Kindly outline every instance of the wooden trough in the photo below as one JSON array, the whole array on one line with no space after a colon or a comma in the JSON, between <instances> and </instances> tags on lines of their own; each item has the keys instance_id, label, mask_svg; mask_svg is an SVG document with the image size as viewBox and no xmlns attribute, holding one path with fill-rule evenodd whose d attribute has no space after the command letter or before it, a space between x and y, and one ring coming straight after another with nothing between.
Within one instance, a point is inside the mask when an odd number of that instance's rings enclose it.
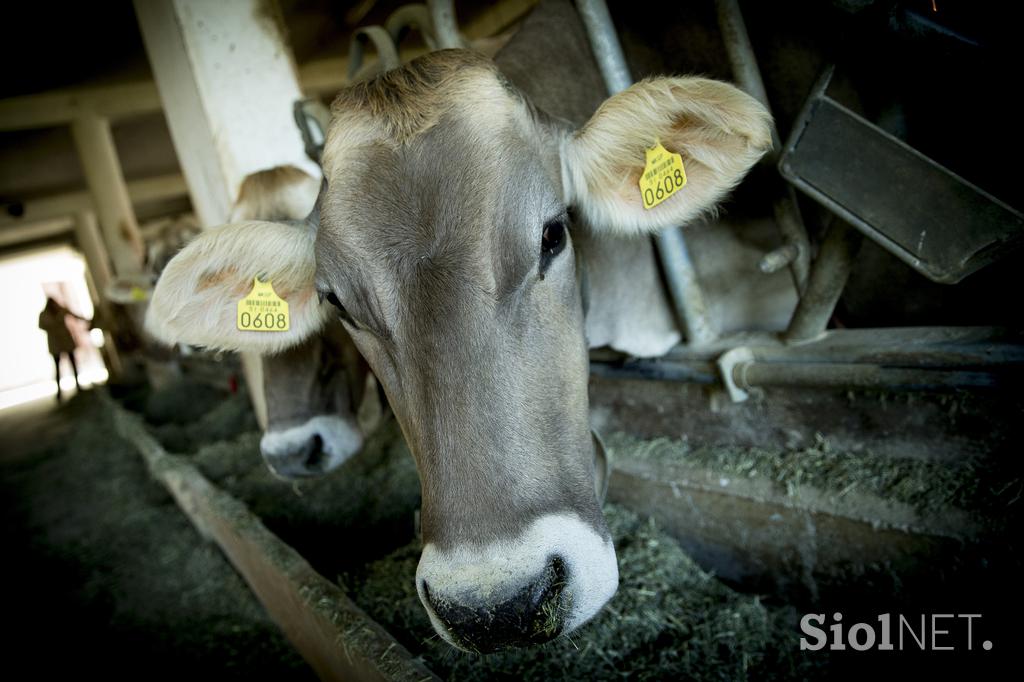
<instances>
[{"instance_id":1,"label":"wooden trough","mask_svg":"<svg viewBox=\"0 0 1024 682\"><path fill-rule=\"evenodd\" d=\"M609 499L655 518L701 566L712 566L718 576L728 581L764 593L779 595L796 602L813 603L822 596L839 594L850 581L871 570L904 575L927 572L935 557L960 551L967 521L961 518L946 519L940 524L922 520L904 505L894 505L881 500L858 500L872 510L873 518L860 518L813 491L803 496L784 494L744 480L728 479L706 469L659 464L619 462L611 480Z\"/></svg>"},{"instance_id":2,"label":"wooden trough","mask_svg":"<svg viewBox=\"0 0 1024 682\"><path fill-rule=\"evenodd\" d=\"M105 402L112 413L119 435L133 444L143 456L152 475L166 487L201 534L217 543L288 638L322 680L386 680L416 682L439 679L417 660L385 630L370 618L335 585L319 574L293 549L265 527L241 502L215 486L184 458L166 452L147 430L140 419L106 396Z\"/></svg>"}]
</instances>

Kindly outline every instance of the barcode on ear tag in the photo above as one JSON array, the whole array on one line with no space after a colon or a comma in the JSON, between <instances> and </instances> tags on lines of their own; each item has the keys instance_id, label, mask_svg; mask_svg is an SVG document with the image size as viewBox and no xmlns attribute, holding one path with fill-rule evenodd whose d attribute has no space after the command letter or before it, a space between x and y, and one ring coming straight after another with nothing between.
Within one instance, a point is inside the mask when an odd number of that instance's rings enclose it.
<instances>
[{"instance_id":1,"label":"barcode on ear tag","mask_svg":"<svg viewBox=\"0 0 1024 682\"><path fill-rule=\"evenodd\" d=\"M237 305L237 329L242 331L283 332L289 330L290 324L288 303L279 297L274 290L271 281L261 282L257 276L252 289L247 296L240 300Z\"/></svg>"},{"instance_id":2,"label":"barcode on ear tag","mask_svg":"<svg viewBox=\"0 0 1024 682\"><path fill-rule=\"evenodd\" d=\"M651 209L669 198L685 185L687 181L681 155L677 153L671 153L658 141L655 146L646 150L646 162L644 170L640 178L639 184L644 208Z\"/></svg>"}]
</instances>

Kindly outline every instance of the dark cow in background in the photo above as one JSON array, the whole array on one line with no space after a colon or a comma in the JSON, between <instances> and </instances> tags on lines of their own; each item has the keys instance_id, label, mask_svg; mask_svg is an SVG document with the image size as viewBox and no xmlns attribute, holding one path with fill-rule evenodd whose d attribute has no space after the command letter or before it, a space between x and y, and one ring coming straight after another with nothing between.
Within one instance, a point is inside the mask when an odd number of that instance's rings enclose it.
<instances>
[{"instance_id":1,"label":"dark cow in background","mask_svg":"<svg viewBox=\"0 0 1024 682\"><path fill-rule=\"evenodd\" d=\"M302 343L332 318L339 319L379 378L421 473L423 550L416 578L418 592L438 634L455 646L478 652L542 642L571 631L595 615L617 589L616 555L593 486L593 446L588 425L588 356L576 258L586 265L589 247L688 221L714 206L770 146L769 117L763 107L731 85L699 78L656 78L639 83L597 107L599 79L578 19L566 3L542 3L495 61L461 49L436 52L337 95L323 160L326 181L307 230L281 223L244 221L207 231L172 262L159 282L150 311L150 329L169 340L270 353ZM291 330L277 334L237 331L234 310L257 274L269 278L291 308ZM662 204L644 210L638 185L648 149L658 142L684 159L688 183Z\"/></svg>"}]
</instances>

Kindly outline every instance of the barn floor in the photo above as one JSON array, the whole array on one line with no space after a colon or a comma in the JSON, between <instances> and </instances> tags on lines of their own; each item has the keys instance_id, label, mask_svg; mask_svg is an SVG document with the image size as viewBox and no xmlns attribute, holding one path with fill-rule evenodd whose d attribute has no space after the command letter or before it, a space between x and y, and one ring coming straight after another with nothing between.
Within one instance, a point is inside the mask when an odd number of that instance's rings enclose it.
<instances>
[{"instance_id":1,"label":"barn floor","mask_svg":"<svg viewBox=\"0 0 1024 682\"><path fill-rule=\"evenodd\" d=\"M168 494L151 479L135 449L113 435L113 427L97 396L85 391L58 410L47 402L0 415L0 496L5 539L4 584L8 586L4 612L8 627L4 648L7 669L49 678L57 674L96 674L108 679L165 679L187 677L230 679L315 679L311 671L283 637L248 588L216 547L202 541Z\"/></svg>"},{"instance_id":2,"label":"barn floor","mask_svg":"<svg viewBox=\"0 0 1024 682\"><path fill-rule=\"evenodd\" d=\"M205 476L241 500L324 576L339 581L362 606L432 668L449 679L655 679L681 675L696 679L834 679L886 670L986 670L1022 631L1012 620L1020 605L1019 572L1019 462L1008 458L1020 435L1001 407L989 401L890 398L880 413L878 396L813 400L817 413L779 394L762 406L707 408L708 396L673 385L594 382L593 404L617 463L612 499L606 510L619 550L623 586L608 610L574 637L537 649L485 658L455 653L432 638L411 584L418 551L413 522L419 482L412 459L392 419L337 474L293 485L273 478L259 460L257 430L244 393L232 396L186 380L153 393L124 393L120 401L146 415L152 431L169 450L189 455ZM117 438L98 397L87 391L57 410L46 404L0 414L0 491L11 560L5 564L7 584L19 585L8 612L21 625L11 648L28 664L76 672L103 671L108 677L206 675L308 680L313 676L215 546L202 541L168 495L151 480L135 450ZM994 653L906 655L800 653L797 623L802 613L838 610L848 614L960 612L986 616L986 634L1002 647ZM949 531L957 518L984 522L983 526ZM868 561L865 552L893 552L898 560ZM858 479L851 463L879 461ZM949 430L971 435L965 442L949 442ZM56 632L65 655L53 661ZM792 512L798 524L777 523ZM928 481L944 484L930 496ZM674 410L649 409L646 400ZM895 446L881 435L898 433Z\"/></svg>"}]
</instances>

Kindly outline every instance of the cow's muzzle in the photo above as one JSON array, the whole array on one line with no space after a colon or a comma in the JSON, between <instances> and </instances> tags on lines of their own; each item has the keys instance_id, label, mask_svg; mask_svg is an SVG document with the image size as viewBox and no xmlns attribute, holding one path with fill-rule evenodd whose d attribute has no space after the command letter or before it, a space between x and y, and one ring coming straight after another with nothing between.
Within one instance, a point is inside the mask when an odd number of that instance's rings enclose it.
<instances>
[{"instance_id":1,"label":"cow's muzzle","mask_svg":"<svg viewBox=\"0 0 1024 682\"><path fill-rule=\"evenodd\" d=\"M363 440L357 428L348 421L336 416L331 415L314 417L299 425L283 430L268 430L261 439L260 448L264 460L273 473L280 477L291 480L319 476L333 470L346 461L361 448Z\"/></svg>"},{"instance_id":2,"label":"cow's muzzle","mask_svg":"<svg viewBox=\"0 0 1024 682\"><path fill-rule=\"evenodd\" d=\"M467 541L442 548L429 540L424 546L417 570L417 590L436 632L453 646L469 651L484 653L502 649L540 644L569 633L594 616L616 591L618 577L614 548L603 523L586 522L573 511L541 515L512 537L497 538L485 543Z\"/></svg>"},{"instance_id":3,"label":"cow's muzzle","mask_svg":"<svg viewBox=\"0 0 1024 682\"><path fill-rule=\"evenodd\" d=\"M561 558L555 557L549 561L545 570L531 583L520 589L512 598L497 604L485 604L457 601L431 592L429 584L424 580L423 589L428 606L445 627L456 645L466 650L481 653L488 653L504 649L544 643L558 636L562 631L565 621L565 612L563 588L565 584L565 566Z\"/></svg>"}]
</instances>

